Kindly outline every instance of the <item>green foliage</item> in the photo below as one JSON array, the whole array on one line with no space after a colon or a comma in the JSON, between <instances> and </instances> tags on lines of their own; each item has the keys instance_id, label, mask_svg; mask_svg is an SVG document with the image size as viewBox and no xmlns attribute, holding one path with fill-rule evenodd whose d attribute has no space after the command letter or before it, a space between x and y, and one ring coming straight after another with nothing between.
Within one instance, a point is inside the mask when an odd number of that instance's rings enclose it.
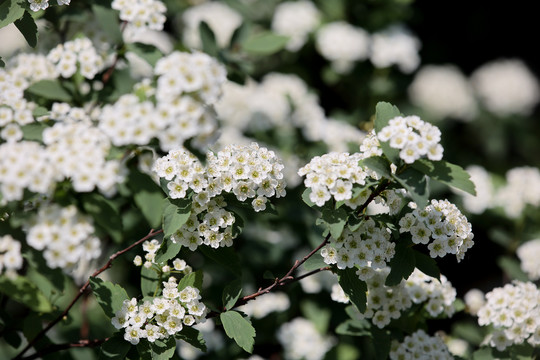
<instances>
[{"instance_id":1,"label":"green foliage","mask_svg":"<svg viewBox=\"0 0 540 360\"><path fill-rule=\"evenodd\" d=\"M120 25L117 11L112 9L111 8L96 4L92 4L92 10L96 17L101 27L108 37L113 43L120 43L122 40L122 34L120 29Z\"/></svg>"},{"instance_id":2,"label":"green foliage","mask_svg":"<svg viewBox=\"0 0 540 360\"><path fill-rule=\"evenodd\" d=\"M160 275L156 269L152 268L147 268L143 266L141 268L141 291L144 296L148 296L152 297L158 295L158 291L160 288L161 283L161 279Z\"/></svg>"},{"instance_id":3,"label":"green foliage","mask_svg":"<svg viewBox=\"0 0 540 360\"><path fill-rule=\"evenodd\" d=\"M385 286L394 286L399 284L402 279L407 279L414 270L415 268L415 254L414 250L410 247L408 243L404 241L398 241L395 247L395 255L391 260L389 264L391 270L389 274L386 279Z\"/></svg>"},{"instance_id":4,"label":"green foliage","mask_svg":"<svg viewBox=\"0 0 540 360\"><path fill-rule=\"evenodd\" d=\"M145 61L152 66L155 66L158 60L163 57L163 53L157 48L155 46L138 42L126 44L126 50L132 52L140 57Z\"/></svg>"},{"instance_id":5,"label":"green foliage","mask_svg":"<svg viewBox=\"0 0 540 360\"><path fill-rule=\"evenodd\" d=\"M122 307L124 300L129 300L128 296L124 288L117 284L113 284L112 282L106 281L96 277L90 277L89 281L94 295L102 309L109 318L113 318L116 312L120 310Z\"/></svg>"},{"instance_id":6,"label":"green foliage","mask_svg":"<svg viewBox=\"0 0 540 360\"><path fill-rule=\"evenodd\" d=\"M123 332L119 331L109 338L100 348L99 360L123 360L130 349L132 345L123 338Z\"/></svg>"},{"instance_id":7,"label":"green foliage","mask_svg":"<svg viewBox=\"0 0 540 360\"><path fill-rule=\"evenodd\" d=\"M91 215L97 225L101 227L114 241L119 242L122 240L122 223L118 208L115 205L111 200L107 199L102 195L97 193L87 193L82 196L82 203L83 207L88 214Z\"/></svg>"},{"instance_id":8,"label":"green foliage","mask_svg":"<svg viewBox=\"0 0 540 360\"><path fill-rule=\"evenodd\" d=\"M206 344L202 335L200 331L191 327L184 326L182 330L174 335L177 340L182 340L186 342L204 352L208 351L207 350Z\"/></svg>"},{"instance_id":9,"label":"green foliage","mask_svg":"<svg viewBox=\"0 0 540 360\"><path fill-rule=\"evenodd\" d=\"M418 251L414 250L414 263L417 269L425 274L440 280L440 270L438 266L436 261L428 255L422 253Z\"/></svg>"},{"instance_id":10,"label":"green foliage","mask_svg":"<svg viewBox=\"0 0 540 360\"><path fill-rule=\"evenodd\" d=\"M386 102L379 102L376 106L376 111L374 124L374 128L377 133L383 128L388 125L389 121L390 120L398 116L402 116L399 110L396 106ZM399 153L398 149L391 148L388 142L382 142L381 140L380 144L384 154L390 161L396 165L400 163Z\"/></svg>"},{"instance_id":11,"label":"green foliage","mask_svg":"<svg viewBox=\"0 0 540 360\"><path fill-rule=\"evenodd\" d=\"M32 47L36 47L38 39L38 29L33 17L28 11L25 11L22 17L15 21L14 23L24 37L28 44Z\"/></svg>"},{"instance_id":12,"label":"green foliage","mask_svg":"<svg viewBox=\"0 0 540 360\"><path fill-rule=\"evenodd\" d=\"M41 80L30 85L25 91L26 92L40 97L44 99L65 102L71 102L73 96L62 86L58 80Z\"/></svg>"},{"instance_id":13,"label":"green foliage","mask_svg":"<svg viewBox=\"0 0 540 360\"><path fill-rule=\"evenodd\" d=\"M324 261L320 253L320 251L318 251L309 258L304 262L303 267L306 271L310 271L329 266Z\"/></svg>"},{"instance_id":14,"label":"green foliage","mask_svg":"<svg viewBox=\"0 0 540 360\"><path fill-rule=\"evenodd\" d=\"M164 241L156 253L155 260L156 263L160 263L168 261L176 257L180 251L182 247L183 246L179 243L175 243L171 241Z\"/></svg>"},{"instance_id":15,"label":"green foliage","mask_svg":"<svg viewBox=\"0 0 540 360\"><path fill-rule=\"evenodd\" d=\"M199 33L203 50L206 53L212 56L216 57L219 51L219 47L217 44L215 36L212 30L209 26L205 21L201 21L199 25Z\"/></svg>"},{"instance_id":16,"label":"green foliage","mask_svg":"<svg viewBox=\"0 0 540 360\"><path fill-rule=\"evenodd\" d=\"M245 318L239 313L235 311L228 311L220 314L220 319L228 337L232 339L243 349L248 353L252 353L255 339L256 332L250 321Z\"/></svg>"},{"instance_id":17,"label":"green foliage","mask_svg":"<svg viewBox=\"0 0 540 360\"><path fill-rule=\"evenodd\" d=\"M356 274L357 268L348 268L343 270L338 270L338 280L340 285L348 296L351 302L360 312L364 312L366 310L367 300L366 294L367 290L367 286L365 282L359 279L358 275Z\"/></svg>"},{"instance_id":18,"label":"green foliage","mask_svg":"<svg viewBox=\"0 0 540 360\"><path fill-rule=\"evenodd\" d=\"M25 12L24 3L22 0L5 0L0 3L0 29L14 22L19 19L23 16Z\"/></svg>"},{"instance_id":19,"label":"green foliage","mask_svg":"<svg viewBox=\"0 0 540 360\"><path fill-rule=\"evenodd\" d=\"M464 191L472 195L476 195L475 187L474 183L470 180L470 176L464 169L457 165L447 162L443 160L439 161L431 161L427 159L419 159L411 165L416 169L433 179L445 184Z\"/></svg>"},{"instance_id":20,"label":"green foliage","mask_svg":"<svg viewBox=\"0 0 540 360\"><path fill-rule=\"evenodd\" d=\"M503 256L497 259L497 263L501 269L503 269L506 274L512 279L521 281L525 282L529 281L527 274L525 274L521 268L519 261L511 257L507 256Z\"/></svg>"},{"instance_id":21,"label":"green foliage","mask_svg":"<svg viewBox=\"0 0 540 360\"><path fill-rule=\"evenodd\" d=\"M189 286L194 287L198 289L202 289L203 279L203 271L199 270L197 270L186 275L180 280L177 287L179 291L180 291Z\"/></svg>"},{"instance_id":22,"label":"green foliage","mask_svg":"<svg viewBox=\"0 0 540 360\"><path fill-rule=\"evenodd\" d=\"M329 326L330 320L332 315L329 309L321 307L316 303L312 301L303 301L300 305L303 316L312 322L317 330L321 334L326 334Z\"/></svg>"},{"instance_id":23,"label":"green foliage","mask_svg":"<svg viewBox=\"0 0 540 360\"><path fill-rule=\"evenodd\" d=\"M336 333L341 335L356 336L368 336L372 333L370 331L371 327L370 323L366 320L348 319L336 327Z\"/></svg>"},{"instance_id":24,"label":"green foliage","mask_svg":"<svg viewBox=\"0 0 540 360\"><path fill-rule=\"evenodd\" d=\"M263 32L247 38L241 45L242 50L248 53L253 55L266 56L271 55L283 49L288 42L289 38L285 36L279 35L269 32Z\"/></svg>"},{"instance_id":25,"label":"green foliage","mask_svg":"<svg viewBox=\"0 0 540 360\"><path fill-rule=\"evenodd\" d=\"M148 175L135 171L131 171L128 180L128 185L133 192L133 198L137 207L141 212L152 228L157 228L161 225L164 197L160 187L156 185Z\"/></svg>"},{"instance_id":26,"label":"green foliage","mask_svg":"<svg viewBox=\"0 0 540 360\"><path fill-rule=\"evenodd\" d=\"M428 185L426 177L424 174L408 166L404 171L394 174L394 179L408 191L412 199L416 203L419 208L423 208L427 205L429 197Z\"/></svg>"},{"instance_id":27,"label":"green foliage","mask_svg":"<svg viewBox=\"0 0 540 360\"><path fill-rule=\"evenodd\" d=\"M317 219L316 224L319 225L323 225L330 233L334 239L338 239L341 235L345 226L349 214L344 208L332 209L326 207L322 209L322 213L321 218Z\"/></svg>"},{"instance_id":28,"label":"green foliage","mask_svg":"<svg viewBox=\"0 0 540 360\"><path fill-rule=\"evenodd\" d=\"M12 279L6 276L0 276L0 292L8 296L14 300L26 306L32 310L41 313L51 312L53 309L51 304L47 298L32 281L25 277L19 275Z\"/></svg>"},{"instance_id":29,"label":"green foliage","mask_svg":"<svg viewBox=\"0 0 540 360\"><path fill-rule=\"evenodd\" d=\"M201 246L197 249L202 252L204 256L210 259L219 265L224 269L229 271L236 276L240 277L242 273L242 268L240 260L239 255L233 248L227 247L221 247L216 249L206 246Z\"/></svg>"},{"instance_id":30,"label":"green foliage","mask_svg":"<svg viewBox=\"0 0 540 360\"><path fill-rule=\"evenodd\" d=\"M232 309L242 294L242 279L235 279L226 286L223 291L222 297L222 301L224 309Z\"/></svg>"},{"instance_id":31,"label":"green foliage","mask_svg":"<svg viewBox=\"0 0 540 360\"><path fill-rule=\"evenodd\" d=\"M379 176L384 177L390 179L392 178L390 167L390 163L383 157L379 156L373 156L359 161L359 165L368 167L370 169L376 172Z\"/></svg>"},{"instance_id":32,"label":"green foliage","mask_svg":"<svg viewBox=\"0 0 540 360\"><path fill-rule=\"evenodd\" d=\"M48 126L42 123L31 123L21 127L21 129L23 133L23 138L26 140L33 141L37 141L41 142L42 140L42 134L43 132L47 127Z\"/></svg>"},{"instance_id":33,"label":"green foliage","mask_svg":"<svg viewBox=\"0 0 540 360\"><path fill-rule=\"evenodd\" d=\"M162 221L162 227L164 231L164 238L168 238L183 226L189 218L191 211L191 203L190 201L186 207L180 207L183 203L167 198L165 198L162 203L163 214Z\"/></svg>"}]
</instances>

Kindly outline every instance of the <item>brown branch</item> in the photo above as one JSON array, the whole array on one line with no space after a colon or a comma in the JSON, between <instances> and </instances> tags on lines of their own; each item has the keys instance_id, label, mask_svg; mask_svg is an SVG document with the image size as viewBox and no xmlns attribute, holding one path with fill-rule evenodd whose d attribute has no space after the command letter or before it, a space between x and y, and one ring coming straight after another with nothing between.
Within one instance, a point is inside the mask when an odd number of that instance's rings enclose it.
<instances>
[{"instance_id":1,"label":"brown branch","mask_svg":"<svg viewBox=\"0 0 540 360\"><path fill-rule=\"evenodd\" d=\"M68 349L73 348L94 347L99 346L108 340L109 338L104 339L84 340L80 340L76 343L54 344L40 350L40 351L26 357L21 358L21 360L32 360L40 358L47 354L48 354Z\"/></svg>"},{"instance_id":2,"label":"brown branch","mask_svg":"<svg viewBox=\"0 0 540 360\"><path fill-rule=\"evenodd\" d=\"M90 284L89 279L80 289L67 307L58 317L53 320L37 334L13 360L22 360L22 355L27 351L54 326L64 318L75 304L88 288ZM124 249L117 252L110 256L110 257L106 264L94 272L90 277L95 277L97 276L111 267L113 261L118 257L152 237L164 231L162 229L154 231L153 228L149 233L149 234Z\"/></svg>"},{"instance_id":3,"label":"brown branch","mask_svg":"<svg viewBox=\"0 0 540 360\"><path fill-rule=\"evenodd\" d=\"M102 81L103 85L107 84L109 81L117 65L120 58L118 54L119 50L118 45L117 45L115 58L112 65L111 65L103 75L102 77ZM120 30L122 34L128 22L124 21L121 23L121 27Z\"/></svg>"}]
</instances>

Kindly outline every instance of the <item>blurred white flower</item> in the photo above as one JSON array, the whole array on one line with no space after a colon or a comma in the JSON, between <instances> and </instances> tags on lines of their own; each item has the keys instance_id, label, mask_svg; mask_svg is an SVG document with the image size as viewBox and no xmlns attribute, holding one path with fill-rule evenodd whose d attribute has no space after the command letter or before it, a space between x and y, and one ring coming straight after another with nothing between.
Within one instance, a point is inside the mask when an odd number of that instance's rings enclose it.
<instances>
[{"instance_id":1,"label":"blurred white flower","mask_svg":"<svg viewBox=\"0 0 540 360\"><path fill-rule=\"evenodd\" d=\"M305 43L310 32L314 30L319 23L320 19L320 15L318 10L314 4L310 1L304 0L293 2L283 2L276 7L272 21L272 30L278 34L291 37L286 46L287 50L292 51L298 51Z\"/></svg>"},{"instance_id":2,"label":"blurred white flower","mask_svg":"<svg viewBox=\"0 0 540 360\"><path fill-rule=\"evenodd\" d=\"M403 73L412 73L420 64L420 58L418 53L421 46L419 39L412 35L408 30L401 26L393 26L385 30L371 35L371 52L370 59L374 66L378 68L384 68L396 64Z\"/></svg>"}]
</instances>

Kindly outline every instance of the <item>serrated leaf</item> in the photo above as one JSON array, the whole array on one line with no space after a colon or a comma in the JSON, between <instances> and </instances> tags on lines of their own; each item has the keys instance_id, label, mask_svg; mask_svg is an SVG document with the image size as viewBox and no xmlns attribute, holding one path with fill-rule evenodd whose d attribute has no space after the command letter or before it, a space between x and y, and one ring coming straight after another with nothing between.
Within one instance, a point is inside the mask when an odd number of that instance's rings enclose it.
<instances>
[{"instance_id":1,"label":"serrated leaf","mask_svg":"<svg viewBox=\"0 0 540 360\"><path fill-rule=\"evenodd\" d=\"M425 274L440 280L440 270L438 267L437 263L434 259L427 255L414 250L415 264L416 268Z\"/></svg>"},{"instance_id":2,"label":"serrated leaf","mask_svg":"<svg viewBox=\"0 0 540 360\"><path fill-rule=\"evenodd\" d=\"M224 288L222 295L222 301L224 309L228 310L233 308L237 301L241 297L242 291L242 279L235 279Z\"/></svg>"},{"instance_id":3,"label":"serrated leaf","mask_svg":"<svg viewBox=\"0 0 540 360\"><path fill-rule=\"evenodd\" d=\"M138 42L126 44L127 51L133 52L135 54L152 66L154 66L161 57L163 57L163 53L156 47L152 45Z\"/></svg>"},{"instance_id":4,"label":"serrated leaf","mask_svg":"<svg viewBox=\"0 0 540 360\"><path fill-rule=\"evenodd\" d=\"M461 167L443 160L439 161L431 161L427 159L419 159L412 164L412 167L418 170L433 179L447 185L464 191L474 196L476 195L475 185L470 179L470 174Z\"/></svg>"},{"instance_id":5,"label":"serrated leaf","mask_svg":"<svg viewBox=\"0 0 540 360\"><path fill-rule=\"evenodd\" d=\"M304 270L309 271L307 272L314 270L329 266L329 265L325 263L320 253L320 251L318 251L305 261L303 265Z\"/></svg>"},{"instance_id":6,"label":"serrated leaf","mask_svg":"<svg viewBox=\"0 0 540 360\"><path fill-rule=\"evenodd\" d=\"M179 291L180 291L189 286L194 287L200 290L202 289L203 279L203 273L201 270L197 270L186 275L180 280L177 287Z\"/></svg>"},{"instance_id":7,"label":"serrated leaf","mask_svg":"<svg viewBox=\"0 0 540 360\"><path fill-rule=\"evenodd\" d=\"M14 22L19 19L24 15L25 11L24 7L19 1L15 0L7 0L0 2L0 29Z\"/></svg>"},{"instance_id":8,"label":"serrated leaf","mask_svg":"<svg viewBox=\"0 0 540 360\"><path fill-rule=\"evenodd\" d=\"M423 208L428 204L429 194L427 180L425 175L419 171L413 168L409 167L402 172L398 174L393 175L394 179L408 191L413 201L417 204L418 208Z\"/></svg>"},{"instance_id":9,"label":"serrated leaf","mask_svg":"<svg viewBox=\"0 0 540 360\"><path fill-rule=\"evenodd\" d=\"M95 222L104 229L107 234L117 242L121 242L122 238L122 224L121 217L118 210L112 201L97 193L88 193L82 195L82 201L83 207L88 214L91 215Z\"/></svg>"},{"instance_id":10,"label":"serrated leaf","mask_svg":"<svg viewBox=\"0 0 540 360\"><path fill-rule=\"evenodd\" d=\"M527 274L522 270L519 262L515 259L508 256L503 256L497 259L497 263L500 268L503 269L506 274L512 279L526 282L529 281Z\"/></svg>"},{"instance_id":11,"label":"serrated leaf","mask_svg":"<svg viewBox=\"0 0 540 360\"><path fill-rule=\"evenodd\" d=\"M134 195L133 196L135 203L152 228L156 228L160 226L161 222L164 197L160 187L147 175L136 171L132 171L129 176L128 185L132 190Z\"/></svg>"},{"instance_id":12,"label":"serrated leaf","mask_svg":"<svg viewBox=\"0 0 540 360\"><path fill-rule=\"evenodd\" d=\"M154 296L158 295L160 284L160 277L157 271L151 268L149 269L143 266L141 268L141 291L144 296Z\"/></svg>"},{"instance_id":13,"label":"serrated leaf","mask_svg":"<svg viewBox=\"0 0 540 360\"><path fill-rule=\"evenodd\" d=\"M181 208L174 204L168 197L163 200L163 208L162 227L164 231L164 238L168 238L183 226L189 218L191 213L191 207L185 208Z\"/></svg>"},{"instance_id":14,"label":"serrated leaf","mask_svg":"<svg viewBox=\"0 0 540 360\"><path fill-rule=\"evenodd\" d=\"M241 45L242 49L246 52L255 55L262 55L267 56L275 53L283 49L289 40L289 38L285 36L279 35L269 32L264 32L255 35L245 40Z\"/></svg>"},{"instance_id":15,"label":"serrated leaf","mask_svg":"<svg viewBox=\"0 0 540 360\"><path fill-rule=\"evenodd\" d=\"M389 178L393 177L390 168L390 163L384 158L380 156L373 156L359 161L359 165L368 167L370 169L376 172L379 176Z\"/></svg>"},{"instance_id":16,"label":"serrated leaf","mask_svg":"<svg viewBox=\"0 0 540 360\"><path fill-rule=\"evenodd\" d=\"M341 235L347 221L348 216L348 212L343 208L335 209L323 208L321 214L321 218L317 220L322 220L322 224L325 225L334 239L338 239ZM317 221L317 225L321 223L321 221Z\"/></svg>"},{"instance_id":17,"label":"serrated leaf","mask_svg":"<svg viewBox=\"0 0 540 360\"><path fill-rule=\"evenodd\" d=\"M203 352L208 351L206 346L205 341L200 331L191 327L185 326L180 332L175 334L175 338L182 340L197 348Z\"/></svg>"},{"instance_id":18,"label":"serrated leaf","mask_svg":"<svg viewBox=\"0 0 540 360\"><path fill-rule=\"evenodd\" d=\"M223 267L223 268L228 270L237 277L241 277L242 269L239 256L237 252L233 249L228 247L221 247L216 249L206 246L200 246L198 249L207 257Z\"/></svg>"},{"instance_id":19,"label":"serrated leaf","mask_svg":"<svg viewBox=\"0 0 540 360\"><path fill-rule=\"evenodd\" d=\"M110 318L114 317L116 312L122 308L123 301L129 299L127 294L124 288L117 284L113 284L112 282L106 281L96 277L90 277L89 280L92 290L98 302L107 316Z\"/></svg>"},{"instance_id":20,"label":"serrated leaf","mask_svg":"<svg viewBox=\"0 0 540 360\"><path fill-rule=\"evenodd\" d=\"M211 56L216 57L220 48L217 44L216 38L214 33L210 27L204 20L199 23L199 33L201 41L203 51Z\"/></svg>"},{"instance_id":21,"label":"serrated leaf","mask_svg":"<svg viewBox=\"0 0 540 360\"><path fill-rule=\"evenodd\" d=\"M120 27L119 16L118 11L114 10L109 7L93 4L92 6L92 10L102 30L106 33L109 40L114 43L118 43L122 41L122 35Z\"/></svg>"},{"instance_id":22,"label":"serrated leaf","mask_svg":"<svg viewBox=\"0 0 540 360\"><path fill-rule=\"evenodd\" d=\"M37 44L38 35L38 31L37 26L31 14L27 11L25 11L22 17L14 22L15 25L24 37L30 47L35 48Z\"/></svg>"},{"instance_id":23,"label":"serrated leaf","mask_svg":"<svg viewBox=\"0 0 540 360\"><path fill-rule=\"evenodd\" d=\"M119 331L109 338L106 342L101 345L100 349L99 360L121 360L125 359L125 356L130 349L131 344L123 338L123 331Z\"/></svg>"},{"instance_id":24,"label":"serrated leaf","mask_svg":"<svg viewBox=\"0 0 540 360\"><path fill-rule=\"evenodd\" d=\"M338 325L336 329L336 333L340 335L359 336L370 336L370 325L367 321L363 320L355 320L349 319L344 322Z\"/></svg>"},{"instance_id":25,"label":"serrated leaf","mask_svg":"<svg viewBox=\"0 0 540 360\"><path fill-rule=\"evenodd\" d=\"M18 275L13 279L11 279L5 276L0 276L0 292L6 295L16 301L26 306L32 310L37 312L46 313L51 312L53 308L50 302L34 283L24 276Z\"/></svg>"},{"instance_id":26,"label":"serrated leaf","mask_svg":"<svg viewBox=\"0 0 540 360\"><path fill-rule=\"evenodd\" d=\"M414 250L405 243L401 241L396 244L394 257L391 260L389 264L391 270L386 279L385 284L387 286L394 286L399 284L403 279L407 279L414 270L415 268L415 255Z\"/></svg>"},{"instance_id":27,"label":"serrated leaf","mask_svg":"<svg viewBox=\"0 0 540 360\"><path fill-rule=\"evenodd\" d=\"M385 102L379 102L376 106L376 111L374 124L374 128L377 133L381 131L381 129L388 125L389 121L394 118L401 115L399 109L395 106L389 103ZM399 150L391 147L388 142L382 142L381 140L380 144L384 154L391 161L395 164L398 164L400 161L399 154Z\"/></svg>"},{"instance_id":28,"label":"serrated leaf","mask_svg":"<svg viewBox=\"0 0 540 360\"><path fill-rule=\"evenodd\" d=\"M64 88L62 86L58 80L42 80L32 84L25 91L25 92L42 97L49 100L55 100L65 102L71 102L72 98L71 94Z\"/></svg>"},{"instance_id":29,"label":"serrated leaf","mask_svg":"<svg viewBox=\"0 0 540 360\"><path fill-rule=\"evenodd\" d=\"M366 296L367 286L365 282L359 279L358 275L356 273L357 268L349 268L342 270L338 270L338 281L340 285L348 296L352 304L363 314L366 310L367 297Z\"/></svg>"},{"instance_id":30,"label":"serrated leaf","mask_svg":"<svg viewBox=\"0 0 540 360\"><path fill-rule=\"evenodd\" d=\"M252 353L253 349L256 332L250 321L245 318L239 313L235 311L228 311L220 314L220 319L228 337L233 339L240 347L249 353Z\"/></svg>"}]
</instances>

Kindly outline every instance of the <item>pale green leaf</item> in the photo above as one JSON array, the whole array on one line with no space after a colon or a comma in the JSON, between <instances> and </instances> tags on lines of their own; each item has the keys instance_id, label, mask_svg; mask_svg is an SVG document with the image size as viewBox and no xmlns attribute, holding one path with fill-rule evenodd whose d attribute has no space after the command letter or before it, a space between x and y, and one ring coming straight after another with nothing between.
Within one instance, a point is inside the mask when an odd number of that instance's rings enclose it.
<instances>
[{"instance_id":1,"label":"pale green leaf","mask_svg":"<svg viewBox=\"0 0 540 360\"><path fill-rule=\"evenodd\" d=\"M399 109L391 104L386 102L379 102L376 106L376 112L375 117L374 128L377 133L381 131L381 129L388 125L389 121L394 118L401 115ZM388 157L389 160L396 164L400 163L399 153L398 149L391 148L388 142L382 142L381 140L380 144L384 154Z\"/></svg>"},{"instance_id":2,"label":"pale green leaf","mask_svg":"<svg viewBox=\"0 0 540 360\"><path fill-rule=\"evenodd\" d=\"M42 80L32 84L32 85L25 90L25 91L31 94L39 96L45 99L51 100L55 100L65 102L71 102L72 97L70 93L56 80Z\"/></svg>"},{"instance_id":3,"label":"pale green leaf","mask_svg":"<svg viewBox=\"0 0 540 360\"><path fill-rule=\"evenodd\" d=\"M197 270L186 275L180 280L177 287L179 291L180 291L189 286L194 287L198 289L202 289L203 277L203 273L201 270Z\"/></svg>"},{"instance_id":4,"label":"pale green leaf","mask_svg":"<svg viewBox=\"0 0 540 360\"><path fill-rule=\"evenodd\" d=\"M125 359L125 357L131 346L130 342L126 341L123 337L123 330L118 332L117 332L112 336L104 343L102 344L100 349L99 360L121 360Z\"/></svg>"},{"instance_id":5,"label":"pale green leaf","mask_svg":"<svg viewBox=\"0 0 540 360\"><path fill-rule=\"evenodd\" d=\"M241 279L235 279L224 288L222 295L222 301L224 308L228 310L233 308L237 301L241 297L242 291L242 283Z\"/></svg>"},{"instance_id":6,"label":"pale green leaf","mask_svg":"<svg viewBox=\"0 0 540 360\"><path fill-rule=\"evenodd\" d=\"M248 53L256 55L262 55L267 56L275 53L283 49L289 40L289 38L285 36L279 35L269 32L264 32L255 35L245 40L241 45L243 50Z\"/></svg>"},{"instance_id":7,"label":"pale green leaf","mask_svg":"<svg viewBox=\"0 0 540 360\"><path fill-rule=\"evenodd\" d=\"M15 0L5 0L0 2L0 29L12 23L21 18L24 14L25 10L22 2Z\"/></svg>"},{"instance_id":8,"label":"pale green leaf","mask_svg":"<svg viewBox=\"0 0 540 360\"><path fill-rule=\"evenodd\" d=\"M0 292L6 295L16 301L24 305L37 312L45 313L50 312L54 309L49 301L36 285L27 278L18 274L16 277L12 279L5 276L0 276Z\"/></svg>"},{"instance_id":9,"label":"pale green leaf","mask_svg":"<svg viewBox=\"0 0 540 360\"><path fill-rule=\"evenodd\" d=\"M175 338L184 341L197 348L203 352L207 352L205 341L200 331L191 327L185 326L180 332L175 334Z\"/></svg>"},{"instance_id":10,"label":"pale green leaf","mask_svg":"<svg viewBox=\"0 0 540 360\"><path fill-rule=\"evenodd\" d=\"M418 208L423 208L427 205L429 198L428 184L427 183L426 177L423 173L413 168L409 167L402 172L398 174L394 174L393 178L408 191L413 201L417 204Z\"/></svg>"},{"instance_id":11,"label":"pale green leaf","mask_svg":"<svg viewBox=\"0 0 540 360\"><path fill-rule=\"evenodd\" d=\"M112 282L106 281L96 277L90 277L89 280L92 290L99 304L102 308L106 315L110 318L114 317L116 312L121 309L124 301L129 299L127 294L124 288L117 284L113 284Z\"/></svg>"},{"instance_id":12,"label":"pale green leaf","mask_svg":"<svg viewBox=\"0 0 540 360\"><path fill-rule=\"evenodd\" d=\"M472 195L476 195L475 185L470 179L470 174L459 166L442 160L440 161L431 161L427 159L419 159L412 164L413 167L431 178L447 185L464 191Z\"/></svg>"},{"instance_id":13,"label":"pale green leaf","mask_svg":"<svg viewBox=\"0 0 540 360\"><path fill-rule=\"evenodd\" d=\"M228 337L233 339L240 347L249 353L252 353L253 349L256 332L250 321L245 318L239 313L235 311L228 311L220 314L220 319Z\"/></svg>"},{"instance_id":14,"label":"pale green leaf","mask_svg":"<svg viewBox=\"0 0 540 360\"><path fill-rule=\"evenodd\" d=\"M165 198L163 201L163 210L162 227L164 231L164 238L168 238L183 226L189 218L191 213L191 207L184 208L178 207L170 198Z\"/></svg>"}]
</instances>

